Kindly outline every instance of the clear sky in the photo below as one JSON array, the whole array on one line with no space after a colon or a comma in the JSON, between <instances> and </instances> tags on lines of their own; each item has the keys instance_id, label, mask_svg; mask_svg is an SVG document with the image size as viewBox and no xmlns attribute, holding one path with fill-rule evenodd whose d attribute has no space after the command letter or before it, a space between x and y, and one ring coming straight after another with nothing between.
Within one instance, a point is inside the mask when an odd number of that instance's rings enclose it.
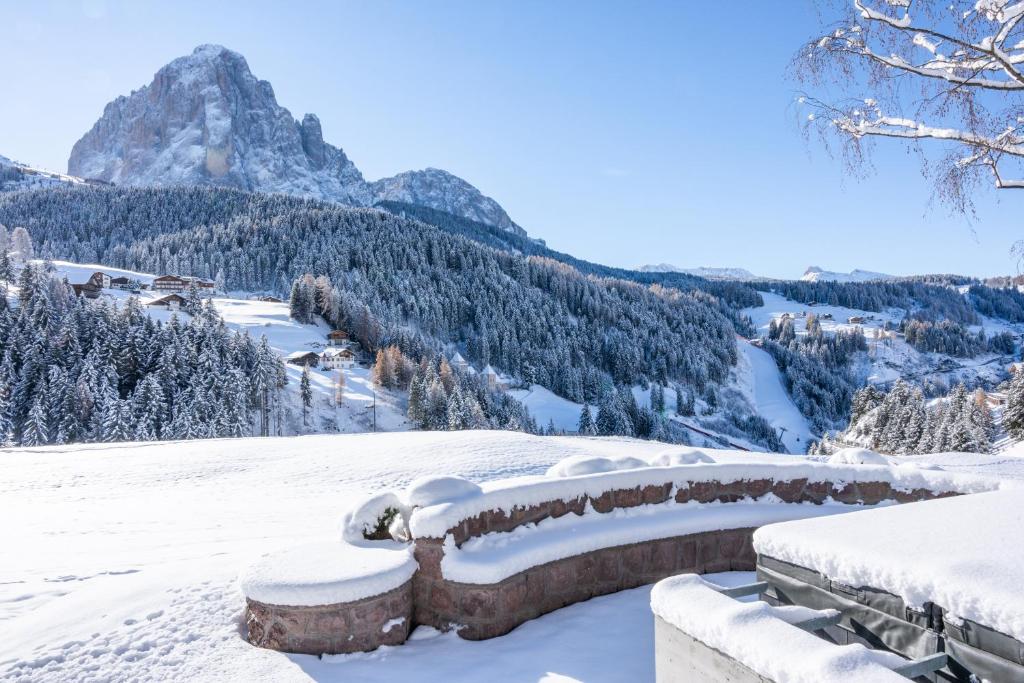
<instances>
[{"instance_id":1,"label":"clear sky","mask_svg":"<svg viewBox=\"0 0 1024 683\"><path fill-rule=\"evenodd\" d=\"M130 0L0 3L0 44L4 44L0 86L0 154L46 168L64 170L71 147L101 114L105 102L148 83L158 67L204 43L220 43L245 55L255 76L272 82L279 102L299 118L308 111L320 116L326 141L342 147L369 179L434 165L460 175L500 202L516 222L555 248L598 262L622 266L667 262L683 266L737 266L768 276L798 277L809 264L835 270L861 268L898 274L952 272L978 275L1017 272L1009 247L1024 234L1024 194L987 193L980 198L978 218L970 222L930 203L931 193L915 157L898 148L883 148L875 158L876 172L866 180L845 178L842 164L800 137L792 104L796 87L785 75L788 59L818 25L811 1L729 3L731 17L698 2L475 1L399 2L138 2Z\"/></svg>"}]
</instances>

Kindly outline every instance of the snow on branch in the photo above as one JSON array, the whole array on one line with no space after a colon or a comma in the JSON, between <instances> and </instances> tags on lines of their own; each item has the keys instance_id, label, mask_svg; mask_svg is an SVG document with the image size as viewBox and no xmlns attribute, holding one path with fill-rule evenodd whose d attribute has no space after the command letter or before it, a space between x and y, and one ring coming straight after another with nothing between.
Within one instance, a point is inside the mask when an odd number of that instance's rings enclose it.
<instances>
[{"instance_id":1,"label":"snow on branch","mask_svg":"<svg viewBox=\"0 0 1024 683\"><path fill-rule=\"evenodd\" d=\"M844 18L807 43L793 61L798 79L818 85L831 85L843 90L850 105L829 104L825 98L803 97L798 102L811 108L804 126L815 127L826 137L836 135L852 145L855 164L864 160L859 141L874 138L893 138L911 142L919 148L928 141L962 146L961 153L945 159L946 169L925 166L926 171L961 187L938 191L947 196L962 198L965 185L972 183L976 173L990 173L998 189L1022 189L1024 181L1007 177L1024 173L1024 1L992 0L830 0Z\"/></svg>"}]
</instances>

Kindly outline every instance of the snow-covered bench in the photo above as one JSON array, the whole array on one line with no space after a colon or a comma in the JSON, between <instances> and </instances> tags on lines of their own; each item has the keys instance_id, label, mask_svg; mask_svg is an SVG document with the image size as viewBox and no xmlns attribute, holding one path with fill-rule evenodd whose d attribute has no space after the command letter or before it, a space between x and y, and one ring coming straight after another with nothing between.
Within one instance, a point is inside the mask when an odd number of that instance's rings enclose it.
<instances>
[{"instance_id":1,"label":"snow-covered bench","mask_svg":"<svg viewBox=\"0 0 1024 683\"><path fill-rule=\"evenodd\" d=\"M345 653L373 650L380 646L404 643L411 629L413 608L411 579L417 567L407 547L390 542L376 547L332 541L298 546L264 556L242 576L241 585L247 599L248 640L255 645L289 652L310 654Z\"/></svg>"},{"instance_id":2,"label":"snow-covered bench","mask_svg":"<svg viewBox=\"0 0 1024 683\"><path fill-rule=\"evenodd\" d=\"M632 458L571 458L553 467L546 475L478 484L454 477L436 477L416 482L403 492L381 492L351 509L343 524L347 559L332 560L330 549L317 556L323 571L307 577L300 569L301 551L289 558L269 557L243 586L249 601L250 642L288 651L346 652L401 641L415 624L455 630L466 639L483 639L501 635L532 618L584 599L650 583L681 572L701 573L755 569L756 556L751 540L754 530L767 523L832 514L890 502L906 502L992 489L995 484L986 478L878 464L859 464L864 458L848 457L825 463L791 457L674 448L649 462ZM388 548L379 572L391 578L378 584L369 560L360 573L338 568L377 544ZM407 542L415 560L396 560L395 539ZM377 634L382 626L406 616L400 630ZM364 608L379 598L385 607ZM357 615L371 614L366 624ZM318 620L300 619L315 613Z\"/></svg>"}]
</instances>

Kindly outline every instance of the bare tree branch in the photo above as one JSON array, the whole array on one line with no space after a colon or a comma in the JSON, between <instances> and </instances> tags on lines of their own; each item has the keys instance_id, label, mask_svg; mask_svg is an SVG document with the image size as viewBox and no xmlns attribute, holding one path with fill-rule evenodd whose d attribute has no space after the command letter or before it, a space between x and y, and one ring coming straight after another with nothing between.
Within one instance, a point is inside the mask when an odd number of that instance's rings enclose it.
<instances>
[{"instance_id":1,"label":"bare tree branch","mask_svg":"<svg viewBox=\"0 0 1024 683\"><path fill-rule=\"evenodd\" d=\"M794 59L795 74L805 82L840 88L847 95L842 103L828 103L829 98L803 97L798 102L809 109L804 126L817 128L824 141L833 136L845 141L844 154L849 162L864 163L868 152L860 143L873 139L904 140L922 151L933 144L963 150L933 165L922 156L922 170L936 179L936 192L962 210L970 210L969 190L974 190L982 173L996 189L1024 189L1024 1L995 0L831 0L843 19L806 44ZM908 85L920 89L915 97Z\"/></svg>"}]
</instances>

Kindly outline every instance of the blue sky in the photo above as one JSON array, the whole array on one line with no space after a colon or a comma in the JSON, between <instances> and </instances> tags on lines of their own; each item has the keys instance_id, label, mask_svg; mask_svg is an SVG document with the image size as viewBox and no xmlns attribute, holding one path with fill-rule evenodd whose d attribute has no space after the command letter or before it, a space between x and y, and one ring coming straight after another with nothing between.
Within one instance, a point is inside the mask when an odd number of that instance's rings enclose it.
<instances>
[{"instance_id":1,"label":"blue sky","mask_svg":"<svg viewBox=\"0 0 1024 683\"><path fill-rule=\"evenodd\" d=\"M977 275L1017 272L1009 248L1022 235L1021 196L988 192L979 199L979 216L970 222L930 203L931 191L914 156L897 147L878 149L875 173L864 181L844 177L842 164L800 138L792 105L796 86L784 74L790 56L815 30L818 18L810 0L750 4L735 21L706 3L514 2L191 2L144 3L127 0L73 0L65 2L4 3L0 8L0 35L6 47L0 87L0 155L62 171L72 144L97 120L106 102L148 83L159 66L203 43L220 43L245 55L255 75L272 82L279 102L298 118L308 111L320 116L326 140L343 148L369 179L434 165L462 176L499 201L518 223L553 247L591 260L625 267L654 262L743 267L768 276L798 277L809 264L837 270L860 268L896 273L953 272Z\"/></svg>"}]
</instances>

